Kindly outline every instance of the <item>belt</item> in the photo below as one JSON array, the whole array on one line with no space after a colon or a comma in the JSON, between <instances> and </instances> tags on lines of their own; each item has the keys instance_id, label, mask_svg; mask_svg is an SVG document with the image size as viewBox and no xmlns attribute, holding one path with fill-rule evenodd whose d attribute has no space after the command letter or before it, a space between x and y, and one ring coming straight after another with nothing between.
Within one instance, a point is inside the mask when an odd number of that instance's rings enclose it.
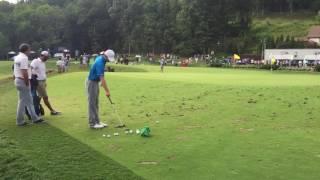
<instances>
[{"instance_id":1,"label":"belt","mask_svg":"<svg viewBox=\"0 0 320 180\"><path fill-rule=\"evenodd\" d=\"M101 81L99 80L87 80L89 81L99 83Z\"/></svg>"}]
</instances>

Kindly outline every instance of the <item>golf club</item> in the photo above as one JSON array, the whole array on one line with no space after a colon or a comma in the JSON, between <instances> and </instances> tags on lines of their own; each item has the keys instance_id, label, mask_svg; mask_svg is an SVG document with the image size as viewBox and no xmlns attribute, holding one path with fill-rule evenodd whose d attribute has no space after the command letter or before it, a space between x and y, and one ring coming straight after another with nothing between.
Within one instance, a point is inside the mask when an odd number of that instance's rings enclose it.
<instances>
[{"instance_id":1,"label":"golf club","mask_svg":"<svg viewBox=\"0 0 320 180\"><path fill-rule=\"evenodd\" d=\"M113 111L113 112L117 117L117 118L120 123L121 124L115 127L116 128L125 128L126 126L123 122L119 115L119 112L118 114L117 110L115 106L115 102L114 104L113 102L110 96L109 95L108 99L112 107Z\"/></svg>"}]
</instances>

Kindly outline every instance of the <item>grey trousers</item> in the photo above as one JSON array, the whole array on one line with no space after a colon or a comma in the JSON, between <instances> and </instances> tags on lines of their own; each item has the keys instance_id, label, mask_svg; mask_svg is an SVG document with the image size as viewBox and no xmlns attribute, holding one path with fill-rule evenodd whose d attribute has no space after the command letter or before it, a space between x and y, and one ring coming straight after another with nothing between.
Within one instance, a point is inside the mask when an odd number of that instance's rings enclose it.
<instances>
[{"instance_id":1,"label":"grey trousers","mask_svg":"<svg viewBox=\"0 0 320 180\"><path fill-rule=\"evenodd\" d=\"M24 123L25 122L24 118L25 112L25 108L27 108L33 122L39 120L40 118L36 115L35 111L32 97L31 92L30 85L28 88L26 85L23 79L15 79L15 85L18 91L19 101L18 99L17 113L17 117L16 121L17 125L20 125Z\"/></svg>"},{"instance_id":2,"label":"grey trousers","mask_svg":"<svg viewBox=\"0 0 320 180\"><path fill-rule=\"evenodd\" d=\"M100 123L99 114L99 82L89 80L88 79L86 83L88 98L88 105L89 123L90 127L92 127L95 125Z\"/></svg>"}]
</instances>

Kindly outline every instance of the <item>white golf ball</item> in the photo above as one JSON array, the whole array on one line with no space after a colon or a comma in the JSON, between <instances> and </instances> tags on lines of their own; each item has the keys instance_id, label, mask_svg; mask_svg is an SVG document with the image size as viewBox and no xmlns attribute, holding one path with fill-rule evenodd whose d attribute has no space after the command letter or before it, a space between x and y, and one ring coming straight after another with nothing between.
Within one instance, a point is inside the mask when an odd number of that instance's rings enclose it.
<instances>
[{"instance_id":1,"label":"white golf ball","mask_svg":"<svg viewBox=\"0 0 320 180\"><path fill-rule=\"evenodd\" d=\"M111 138L111 135L107 135L107 138Z\"/></svg>"},{"instance_id":2,"label":"white golf ball","mask_svg":"<svg viewBox=\"0 0 320 180\"><path fill-rule=\"evenodd\" d=\"M114 136L119 136L119 133L114 133Z\"/></svg>"},{"instance_id":3,"label":"white golf ball","mask_svg":"<svg viewBox=\"0 0 320 180\"><path fill-rule=\"evenodd\" d=\"M132 134L133 134L133 130L130 130L129 133Z\"/></svg>"},{"instance_id":4,"label":"white golf ball","mask_svg":"<svg viewBox=\"0 0 320 180\"><path fill-rule=\"evenodd\" d=\"M161 122L157 121L155 122L158 124Z\"/></svg>"},{"instance_id":5,"label":"white golf ball","mask_svg":"<svg viewBox=\"0 0 320 180\"><path fill-rule=\"evenodd\" d=\"M140 134L140 130L137 129L136 132L136 134Z\"/></svg>"},{"instance_id":6,"label":"white golf ball","mask_svg":"<svg viewBox=\"0 0 320 180\"><path fill-rule=\"evenodd\" d=\"M105 133L104 135L103 133L103 137L106 137Z\"/></svg>"}]
</instances>

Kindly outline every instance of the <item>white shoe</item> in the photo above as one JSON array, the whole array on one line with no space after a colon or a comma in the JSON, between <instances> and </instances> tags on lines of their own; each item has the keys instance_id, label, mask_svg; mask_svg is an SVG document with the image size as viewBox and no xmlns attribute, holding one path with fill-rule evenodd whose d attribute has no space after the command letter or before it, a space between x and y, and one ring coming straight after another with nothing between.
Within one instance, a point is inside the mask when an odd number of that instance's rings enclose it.
<instances>
[{"instance_id":1,"label":"white shoe","mask_svg":"<svg viewBox=\"0 0 320 180\"><path fill-rule=\"evenodd\" d=\"M104 128L104 126L100 124L97 124L91 127L93 129L100 129Z\"/></svg>"},{"instance_id":2,"label":"white shoe","mask_svg":"<svg viewBox=\"0 0 320 180\"><path fill-rule=\"evenodd\" d=\"M101 121L99 125L102 125L104 127L108 127L108 124L106 124L102 122Z\"/></svg>"}]
</instances>

